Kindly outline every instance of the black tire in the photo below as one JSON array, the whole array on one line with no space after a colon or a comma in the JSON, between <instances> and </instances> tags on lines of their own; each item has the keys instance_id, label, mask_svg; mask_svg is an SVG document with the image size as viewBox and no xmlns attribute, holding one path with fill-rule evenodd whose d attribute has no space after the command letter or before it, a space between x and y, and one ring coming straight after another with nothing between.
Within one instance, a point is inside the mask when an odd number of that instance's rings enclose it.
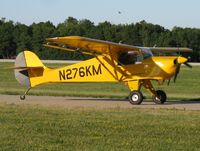
<instances>
[{"instance_id":1,"label":"black tire","mask_svg":"<svg viewBox=\"0 0 200 151\"><path fill-rule=\"evenodd\" d=\"M20 96L20 100L25 100L25 95L21 95L23 96Z\"/></svg>"},{"instance_id":2,"label":"black tire","mask_svg":"<svg viewBox=\"0 0 200 151\"><path fill-rule=\"evenodd\" d=\"M142 103L143 99L143 96L141 92L139 91L132 91L129 96L129 102L134 105L138 105Z\"/></svg>"},{"instance_id":3,"label":"black tire","mask_svg":"<svg viewBox=\"0 0 200 151\"><path fill-rule=\"evenodd\" d=\"M161 90L157 90L157 92L156 90L157 96L153 96L153 101L157 104L164 104L166 102L167 98L166 93L165 92Z\"/></svg>"}]
</instances>

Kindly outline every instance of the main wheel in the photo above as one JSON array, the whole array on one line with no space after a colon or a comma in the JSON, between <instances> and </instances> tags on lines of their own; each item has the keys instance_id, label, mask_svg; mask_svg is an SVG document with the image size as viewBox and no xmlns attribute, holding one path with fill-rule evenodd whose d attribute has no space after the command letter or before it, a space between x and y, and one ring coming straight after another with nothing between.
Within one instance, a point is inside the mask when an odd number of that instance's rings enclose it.
<instances>
[{"instance_id":1,"label":"main wheel","mask_svg":"<svg viewBox=\"0 0 200 151\"><path fill-rule=\"evenodd\" d=\"M161 90L157 90L157 92L156 90L157 96L153 96L153 101L157 104L164 104L166 102L167 98L166 93L165 92Z\"/></svg>"},{"instance_id":2,"label":"main wheel","mask_svg":"<svg viewBox=\"0 0 200 151\"><path fill-rule=\"evenodd\" d=\"M143 96L141 92L139 91L132 91L129 96L129 102L134 105L138 105L142 103L143 99Z\"/></svg>"}]
</instances>

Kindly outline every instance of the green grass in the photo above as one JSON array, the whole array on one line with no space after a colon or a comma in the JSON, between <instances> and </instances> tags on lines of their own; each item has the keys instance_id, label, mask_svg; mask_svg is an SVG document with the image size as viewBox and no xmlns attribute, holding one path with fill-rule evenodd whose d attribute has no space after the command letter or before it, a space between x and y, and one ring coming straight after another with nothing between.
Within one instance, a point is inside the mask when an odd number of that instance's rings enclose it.
<instances>
[{"instance_id":1,"label":"green grass","mask_svg":"<svg viewBox=\"0 0 200 151\"><path fill-rule=\"evenodd\" d=\"M129 95L129 89L121 83L82 83L76 84L67 83L63 84L49 84L38 86L32 89L28 94L35 95L43 95L64 96L78 96L97 97L124 98ZM155 81L154 85L156 89L160 89L165 90L167 94L169 99L181 99L185 100L192 99L200 99L200 67L195 66L191 69L182 66L181 71L179 75L176 83L171 82L169 87L167 84L159 86ZM13 63L1 63L0 66L1 70L0 71L0 94L23 94L25 91L27 89L19 85L15 79L13 71L14 70L4 69L6 67L13 66ZM145 96L150 97L146 90L142 90ZM62 66L57 64L50 64L50 66Z\"/></svg>"},{"instance_id":2,"label":"green grass","mask_svg":"<svg viewBox=\"0 0 200 151\"><path fill-rule=\"evenodd\" d=\"M200 150L200 142L199 144L200 136L200 112L198 111L169 110L149 109L122 109L118 108L112 109L83 109L79 108L75 109L71 109L47 107L27 106L10 104L12 105L0 104L0 145L1 150L55 150L106 150L147 150L151 151L174 150Z\"/></svg>"}]
</instances>

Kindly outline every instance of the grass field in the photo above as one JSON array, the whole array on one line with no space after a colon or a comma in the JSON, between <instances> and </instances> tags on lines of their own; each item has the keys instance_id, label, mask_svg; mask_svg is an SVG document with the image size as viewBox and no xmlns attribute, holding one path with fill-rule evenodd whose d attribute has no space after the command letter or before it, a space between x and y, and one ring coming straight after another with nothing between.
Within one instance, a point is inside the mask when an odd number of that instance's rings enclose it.
<instances>
[{"instance_id":1,"label":"grass field","mask_svg":"<svg viewBox=\"0 0 200 151\"><path fill-rule=\"evenodd\" d=\"M118 108L112 109L69 109L48 107L50 108L31 106L24 106L0 104L0 146L1 150L53 150L55 151L68 150L135 150L153 151L160 150L158 151L171 150L200 150L200 112L198 111L169 110L139 109L122 109Z\"/></svg>"},{"instance_id":2,"label":"grass field","mask_svg":"<svg viewBox=\"0 0 200 151\"><path fill-rule=\"evenodd\" d=\"M68 83L64 84L48 84L39 86L32 89L28 94L35 95L44 95L65 96L78 96L97 97L124 98L129 95L129 89L121 83L85 83L73 84ZM156 89L160 89L165 90L167 94L169 99L181 99L185 100L196 99L200 99L200 66L195 66L191 69L182 66L181 71L179 75L176 83L171 82L169 87L167 84L160 86L155 82L154 85ZM6 67L13 66L13 63L1 63L0 68L1 68L0 73L0 94L23 94L25 91L27 89L19 85L15 79L14 75L13 70L1 70ZM143 91L145 96L149 97L149 94L144 89ZM56 64L51 64L47 66L59 66Z\"/></svg>"}]
</instances>

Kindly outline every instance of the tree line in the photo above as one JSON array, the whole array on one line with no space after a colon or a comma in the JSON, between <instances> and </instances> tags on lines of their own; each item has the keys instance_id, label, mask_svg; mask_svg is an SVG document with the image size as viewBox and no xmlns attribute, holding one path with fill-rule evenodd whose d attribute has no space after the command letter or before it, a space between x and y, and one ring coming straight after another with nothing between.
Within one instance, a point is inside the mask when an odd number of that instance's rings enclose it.
<instances>
[{"instance_id":1,"label":"tree line","mask_svg":"<svg viewBox=\"0 0 200 151\"><path fill-rule=\"evenodd\" d=\"M188 47L193 49L193 53L188 55L191 57L191 61L198 62L200 61L200 29L196 28L188 28L174 27L172 30L166 29L164 27L143 21L137 23L125 24L113 24L107 21L100 23L96 25L88 19L78 20L72 17L68 17L64 22L60 23L56 26L49 21L46 22L34 23L29 26L19 23L20 22L15 23L12 21L6 21L5 17L0 19L0 58L15 58L18 53L27 49L37 53L41 59L84 59L84 56L79 55L65 51L65 52L43 47L46 38L50 37L54 37L76 35L82 36L115 42L119 42L132 45L139 46L144 46L151 47L155 46L160 47Z\"/></svg>"}]
</instances>

